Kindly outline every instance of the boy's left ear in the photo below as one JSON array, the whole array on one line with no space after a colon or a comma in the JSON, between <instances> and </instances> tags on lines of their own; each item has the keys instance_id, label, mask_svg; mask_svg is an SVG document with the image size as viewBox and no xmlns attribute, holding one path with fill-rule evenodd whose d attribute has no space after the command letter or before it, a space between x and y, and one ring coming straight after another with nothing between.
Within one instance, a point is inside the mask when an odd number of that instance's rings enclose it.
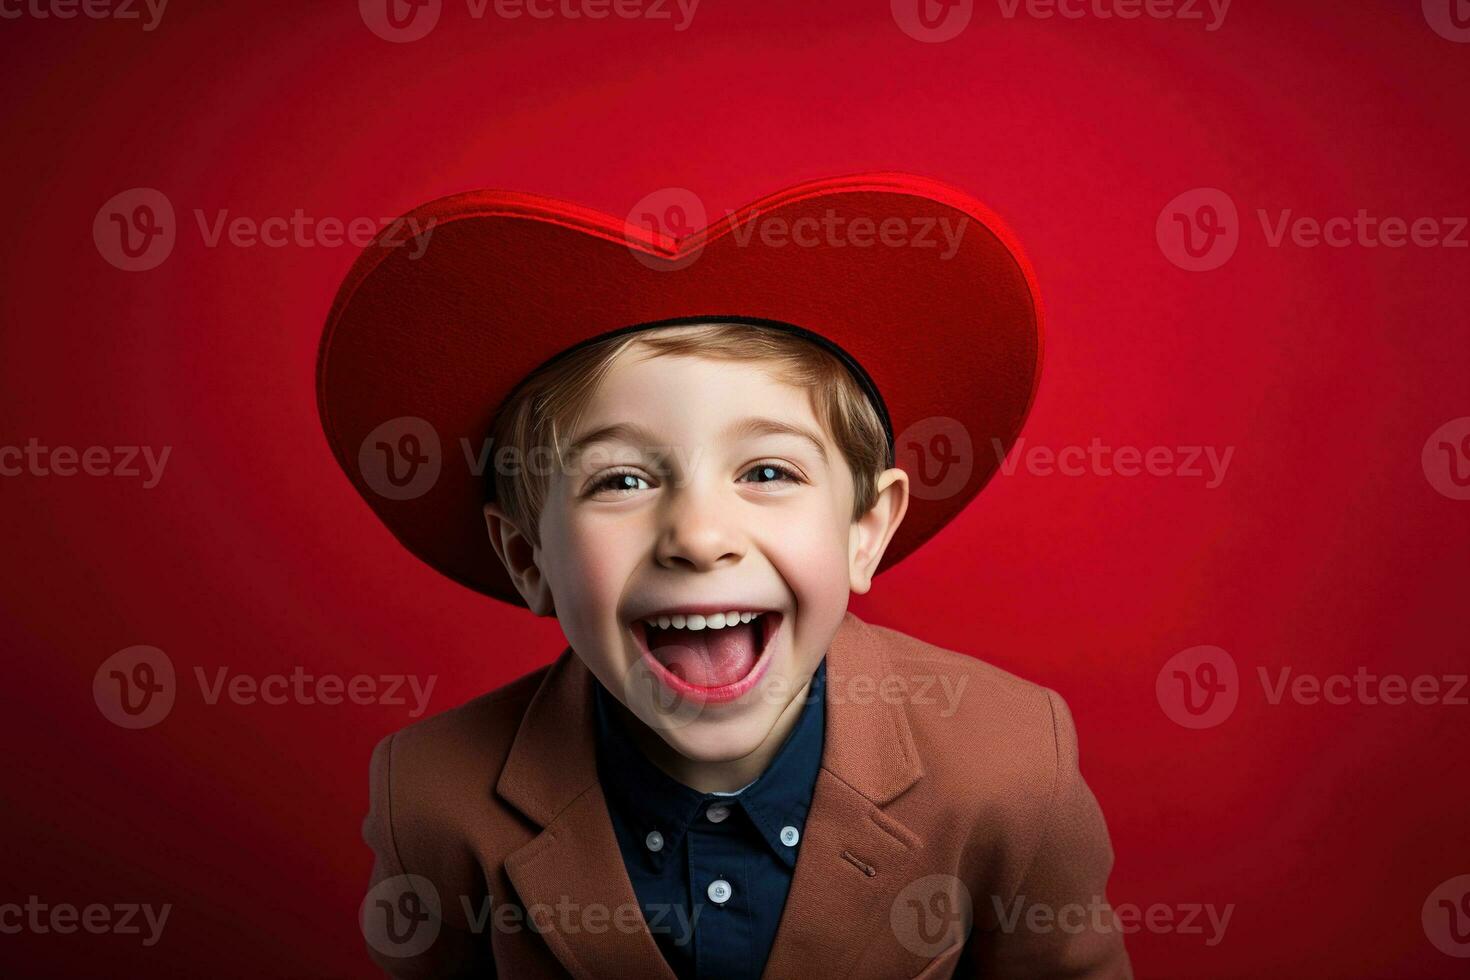
<instances>
[{"instance_id":1,"label":"boy's left ear","mask_svg":"<svg viewBox=\"0 0 1470 980\"><path fill-rule=\"evenodd\" d=\"M890 468L878 476L876 485L877 493L874 505L851 525L849 543L850 591L855 594L864 594L869 591L873 577L887 547L906 513L909 496L908 476L902 469Z\"/></svg>"}]
</instances>

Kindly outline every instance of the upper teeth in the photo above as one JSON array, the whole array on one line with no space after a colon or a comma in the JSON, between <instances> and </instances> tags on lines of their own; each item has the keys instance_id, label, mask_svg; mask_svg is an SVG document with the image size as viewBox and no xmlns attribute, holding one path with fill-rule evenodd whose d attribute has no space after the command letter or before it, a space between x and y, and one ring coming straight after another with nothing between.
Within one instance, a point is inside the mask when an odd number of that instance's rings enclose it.
<instances>
[{"instance_id":1,"label":"upper teeth","mask_svg":"<svg viewBox=\"0 0 1470 980\"><path fill-rule=\"evenodd\" d=\"M674 628L695 630L712 629L719 629L750 622L761 614L756 612L729 612L704 615L700 614L660 616L643 620L647 625L659 628Z\"/></svg>"}]
</instances>

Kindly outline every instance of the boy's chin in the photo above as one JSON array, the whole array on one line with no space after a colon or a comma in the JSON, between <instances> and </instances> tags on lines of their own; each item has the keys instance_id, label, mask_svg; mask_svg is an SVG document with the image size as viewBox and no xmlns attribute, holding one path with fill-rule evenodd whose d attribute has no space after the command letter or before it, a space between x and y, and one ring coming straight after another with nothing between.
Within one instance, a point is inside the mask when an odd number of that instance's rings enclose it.
<instances>
[{"instance_id":1,"label":"boy's chin","mask_svg":"<svg viewBox=\"0 0 1470 980\"><path fill-rule=\"evenodd\" d=\"M660 730L658 733L668 745L682 756L696 763L721 763L734 761L745 757L756 751L769 736L780 714L778 706L770 705L757 712L751 712L737 719L716 720L712 718L700 718L678 728Z\"/></svg>"}]
</instances>

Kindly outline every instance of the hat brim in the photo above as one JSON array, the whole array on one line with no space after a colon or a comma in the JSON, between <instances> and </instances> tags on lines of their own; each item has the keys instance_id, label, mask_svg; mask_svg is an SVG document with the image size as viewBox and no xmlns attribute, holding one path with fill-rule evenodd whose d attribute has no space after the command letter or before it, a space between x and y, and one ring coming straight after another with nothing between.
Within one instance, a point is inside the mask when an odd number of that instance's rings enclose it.
<instances>
[{"instance_id":1,"label":"hat brim","mask_svg":"<svg viewBox=\"0 0 1470 980\"><path fill-rule=\"evenodd\" d=\"M492 189L456 195L422 206L388 227L354 264L335 298L321 342L317 368L318 409L330 448L355 488L399 541L422 560L470 589L519 605L523 602L489 543L482 512L497 447L486 445L496 410L524 377L563 352L597 337L645 325L695 319L767 322L813 333L860 365L886 407L896 462L911 476L910 507L879 568L894 566L951 521L990 480L1019 434L1037 390L1042 348L1042 313L1033 272L1012 233L979 201L936 181L902 174L868 174L809 183L772 195L675 242L635 223L553 199Z\"/></svg>"}]
</instances>

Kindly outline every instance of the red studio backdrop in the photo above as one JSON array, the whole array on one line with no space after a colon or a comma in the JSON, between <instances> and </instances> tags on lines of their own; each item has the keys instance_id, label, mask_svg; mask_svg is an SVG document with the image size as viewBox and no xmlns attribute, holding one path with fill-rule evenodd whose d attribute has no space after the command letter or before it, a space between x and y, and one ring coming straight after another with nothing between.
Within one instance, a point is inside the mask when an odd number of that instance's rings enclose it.
<instances>
[{"instance_id":1,"label":"red studio backdrop","mask_svg":"<svg viewBox=\"0 0 1470 980\"><path fill-rule=\"evenodd\" d=\"M370 749L383 734L536 669L563 649L555 623L477 596L417 562L379 525L332 460L315 415L313 358L332 295L358 251L342 235L452 192L497 186L565 198L621 217L649 196L684 189L715 217L801 180L876 169L934 176L976 195L1010 224L1034 262L1048 318L1040 395L1005 472L949 527L853 604L863 618L990 661L1061 692L1076 715L1083 772L1103 806L1117 855L1109 899L1156 916L1127 939L1139 977L1450 977L1466 973L1470 786L1464 766L1470 537L1470 340L1466 317L1470 46L1462 3L1063 0L642 3L597 19L597 2L399 4L391 21L376 2L137 3L0 0L5 237L0 246L0 448L0 510L4 768L0 904L89 907L168 906L164 928L61 930L0 917L0 972L8 976L373 976L356 919L371 861L360 836ZM178 681L165 718L132 729L93 691L111 656L143 644L165 653ZM406 686L397 698L236 697L251 685L361 676L433 679L425 705ZM127 254L111 222L150 232L163 253Z\"/></svg>"}]
</instances>

